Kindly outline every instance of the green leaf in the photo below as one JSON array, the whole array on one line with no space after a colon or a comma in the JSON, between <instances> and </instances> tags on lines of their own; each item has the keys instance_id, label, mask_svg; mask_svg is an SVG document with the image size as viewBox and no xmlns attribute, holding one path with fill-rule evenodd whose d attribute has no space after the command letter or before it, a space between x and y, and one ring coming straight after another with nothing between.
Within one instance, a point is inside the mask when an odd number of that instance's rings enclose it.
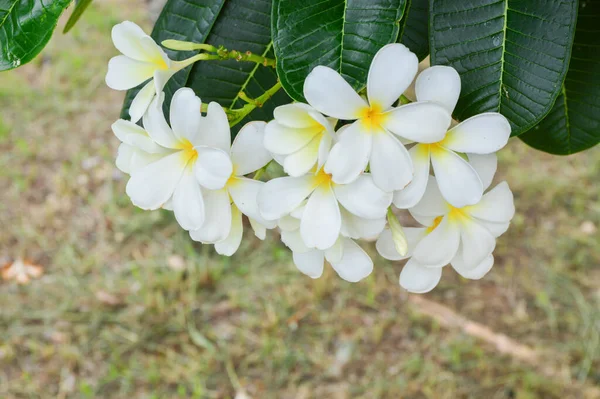
<instances>
[{"instance_id":1,"label":"green leaf","mask_svg":"<svg viewBox=\"0 0 600 399\"><path fill-rule=\"evenodd\" d=\"M205 101L218 101L223 107L238 108L246 103L239 97L240 91L244 91L250 98L257 98L277 83L278 79L275 69L250 62L238 62L234 60L227 61L200 62L194 65L187 84ZM230 50L248 51L268 57L273 57L271 37L271 0L228 0L222 10L206 42L215 46L223 46ZM232 129L234 135L244 123L251 120L263 120L268 121L273 118L273 109L278 106L292 101L281 89L268 101L261 108L257 108L238 125Z\"/></svg>"},{"instance_id":2,"label":"green leaf","mask_svg":"<svg viewBox=\"0 0 600 399\"><path fill-rule=\"evenodd\" d=\"M152 37L159 43L166 39L175 39L222 46L230 50L249 51L256 54L272 56L270 28L271 2L267 0L188 0L184 2L177 0L170 0L163 10L153 30ZM165 88L165 108L167 115L171 97L178 88L186 86L192 88L204 103L215 101L226 107L240 108L245 103L238 97L241 90L252 98L258 97L277 83L277 76L274 69L253 63L229 60L227 61L201 61L173 76ZM244 119L242 123L251 120L271 120L274 107L291 101L283 91L279 91L261 108L257 108ZM128 92L121 117L128 117L127 110L131 101L139 89ZM195 52L175 52L167 50L169 57L179 60L192 56ZM238 131L242 124L231 129L234 133Z\"/></svg>"},{"instance_id":3,"label":"green leaf","mask_svg":"<svg viewBox=\"0 0 600 399\"><path fill-rule=\"evenodd\" d=\"M51 37L60 16L66 7L70 4L71 0L0 0L0 71L12 69L29 62L43 49Z\"/></svg>"},{"instance_id":4,"label":"green leaf","mask_svg":"<svg viewBox=\"0 0 600 399\"><path fill-rule=\"evenodd\" d=\"M536 124L548 113L559 94L568 66L574 34L577 11L577 0L430 0L430 46L432 64L450 65L458 71L462 80L462 91L454 115L459 121L483 112L500 112L510 120L513 135L521 134Z\"/></svg>"},{"instance_id":5,"label":"green leaf","mask_svg":"<svg viewBox=\"0 0 600 399\"><path fill-rule=\"evenodd\" d=\"M407 46L410 50L416 54L420 61L429 56L429 37L428 32L429 0L407 0L407 3L403 18L400 23L400 32L398 36L398 42Z\"/></svg>"},{"instance_id":6,"label":"green leaf","mask_svg":"<svg viewBox=\"0 0 600 399\"><path fill-rule=\"evenodd\" d=\"M66 33L71 30L78 21L86 9L91 4L92 0L76 0L76 5L63 30L63 33Z\"/></svg>"},{"instance_id":7,"label":"green leaf","mask_svg":"<svg viewBox=\"0 0 600 399\"><path fill-rule=\"evenodd\" d=\"M277 71L284 89L295 100L304 101L303 90L304 81L309 72L318 65L328 66L336 70L356 89L361 89L366 84L367 74L372 58L381 47L397 40L399 29L399 22L403 16L406 0L273 0L273 36L274 48L277 59Z\"/></svg>"},{"instance_id":8,"label":"green leaf","mask_svg":"<svg viewBox=\"0 0 600 399\"><path fill-rule=\"evenodd\" d=\"M600 16L600 1L585 1L580 5L574 44L570 66L561 92L550 112L542 122L531 130L519 136L526 143L535 148L552 154L563 155L572 154L590 148L600 142L600 27L598 23Z\"/></svg>"}]
</instances>

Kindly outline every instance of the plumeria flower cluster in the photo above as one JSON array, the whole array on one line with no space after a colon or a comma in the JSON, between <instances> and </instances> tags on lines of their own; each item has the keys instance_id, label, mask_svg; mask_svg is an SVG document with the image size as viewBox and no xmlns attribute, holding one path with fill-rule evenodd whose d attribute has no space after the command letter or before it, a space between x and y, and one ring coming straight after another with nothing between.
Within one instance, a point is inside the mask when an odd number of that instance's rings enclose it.
<instances>
[{"instance_id":1,"label":"plumeria flower cluster","mask_svg":"<svg viewBox=\"0 0 600 399\"><path fill-rule=\"evenodd\" d=\"M435 66L419 72L418 58L402 44L385 45L372 60L365 90L357 92L336 70L323 66L314 67L303 84L305 101L276 107L271 122L250 122L241 129L232 144L227 112L216 102L204 105L190 88L180 88L172 97L168 124L163 111L164 85L175 72L203 58L197 56L181 62L171 61L151 38L133 23L126 21L112 29L115 46L124 54L110 60L106 84L118 90L133 88L148 80L130 106L131 121L117 120L112 129L121 142L116 165L130 176L126 190L134 205L149 210L161 208L172 210L178 223L197 241L214 245L217 252L230 257L239 248L243 235L242 215L246 215L257 237L264 240L267 229L278 229L283 243L292 251L294 265L311 279L321 277L326 262L346 281L357 282L372 274L374 262L357 240L375 241L378 254L390 260L409 259L400 274L400 285L411 292L422 293L432 290L440 280L444 266L450 266L466 279L480 279L492 268L496 238L505 232L514 214L513 196L505 181L487 192L497 168L496 152L506 145L512 128L505 118L497 113L482 113L459 123L451 118L462 87L458 73L450 67ZM273 159L286 174L264 182L257 179ZM405 209L422 227L402 227L395 213ZM408 103L399 100L407 90L414 92L415 101Z\"/></svg>"}]
</instances>

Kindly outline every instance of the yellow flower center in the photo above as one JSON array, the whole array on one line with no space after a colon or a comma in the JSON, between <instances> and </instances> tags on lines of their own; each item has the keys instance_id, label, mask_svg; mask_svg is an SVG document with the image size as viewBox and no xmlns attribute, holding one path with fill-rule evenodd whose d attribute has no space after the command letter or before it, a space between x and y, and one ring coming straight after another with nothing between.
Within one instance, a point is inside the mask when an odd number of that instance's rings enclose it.
<instances>
[{"instance_id":1,"label":"yellow flower center","mask_svg":"<svg viewBox=\"0 0 600 399\"><path fill-rule=\"evenodd\" d=\"M382 107L376 103L371 104L373 105L363 108L359 113L359 118L364 128L373 134L383 131L382 125L388 117L383 111Z\"/></svg>"},{"instance_id":2,"label":"yellow flower center","mask_svg":"<svg viewBox=\"0 0 600 399\"><path fill-rule=\"evenodd\" d=\"M332 178L331 174L327 174L322 167L315 176L313 181L313 185L315 188L323 184L330 184L332 179Z\"/></svg>"},{"instance_id":3,"label":"yellow flower center","mask_svg":"<svg viewBox=\"0 0 600 399\"><path fill-rule=\"evenodd\" d=\"M183 160L186 164L191 161L192 162L193 162L197 159L198 155L198 153L194 146L189 140L185 139L183 139L178 147L181 151Z\"/></svg>"},{"instance_id":4,"label":"yellow flower center","mask_svg":"<svg viewBox=\"0 0 600 399\"><path fill-rule=\"evenodd\" d=\"M435 218L432 225L426 228L426 233L428 234L435 230L441 222L443 218L443 216L439 216Z\"/></svg>"}]
</instances>

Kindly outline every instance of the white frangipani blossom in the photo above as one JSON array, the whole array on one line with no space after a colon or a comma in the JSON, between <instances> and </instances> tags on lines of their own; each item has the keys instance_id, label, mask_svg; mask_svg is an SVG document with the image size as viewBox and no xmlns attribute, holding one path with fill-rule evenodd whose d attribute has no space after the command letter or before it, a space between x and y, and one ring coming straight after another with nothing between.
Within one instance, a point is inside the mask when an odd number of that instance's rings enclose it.
<instances>
[{"instance_id":1,"label":"white frangipani blossom","mask_svg":"<svg viewBox=\"0 0 600 399\"><path fill-rule=\"evenodd\" d=\"M338 275L343 279L350 282L357 282L370 275L373 269L373 263L368 254L352 239L371 238L378 236L384 228L386 222L385 217L374 219L364 219L351 214L342 207L342 227L341 234L335 242L333 246L325 250L310 248L306 246L300 232L301 218L306 206L302 205L292 212L291 216L285 216L278 221L278 225L281 231L282 242L292 251L294 264L301 272L314 279L319 278L323 272L325 259L329 262Z\"/></svg>"},{"instance_id":2,"label":"white frangipani blossom","mask_svg":"<svg viewBox=\"0 0 600 399\"><path fill-rule=\"evenodd\" d=\"M169 58L159 45L136 24L128 20L114 26L112 30L112 39L115 46L122 54L114 57L109 61L106 77L106 84L111 88L117 90L127 90L135 87L146 81L151 79L138 93L131 104L129 111L132 122L136 122L141 119L157 93L161 93L168 80L177 72L194 62L194 60L174 61Z\"/></svg>"},{"instance_id":3,"label":"white frangipani blossom","mask_svg":"<svg viewBox=\"0 0 600 399\"><path fill-rule=\"evenodd\" d=\"M307 197L306 205L303 210L300 225L300 233L306 247L325 250L333 246L338 239L342 228L342 217L340 205L351 214L367 219L376 219L385 217L388 206L391 204L392 194L384 192L375 185L370 174L364 174L349 184L337 184L332 181L332 176L321 169L316 174L311 172L303 176L295 177L283 177L274 179L267 182L259 193L258 200L259 209L263 217L268 220L277 220L289 214L301 205ZM348 227L354 230L361 227Z\"/></svg>"},{"instance_id":4,"label":"white frangipani blossom","mask_svg":"<svg viewBox=\"0 0 600 399\"><path fill-rule=\"evenodd\" d=\"M480 279L490 270L493 264L492 253L495 247L495 239L506 231L515 212L512 193L505 181L485 193L479 203L459 208L454 207L443 199L434 177L429 176L424 196L416 206L408 211L424 228L404 228L408 244L408 253L402 257L396 250L389 229L383 232L377 242L377 250L384 258L394 260L410 258L400 274L400 285L411 292L422 293L430 291L437 285L441 277L443 266L450 264L461 276L471 279ZM489 185L495 172L496 158L494 154L488 155L471 155L471 161L482 177L486 189Z\"/></svg>"},{"instance_id":5,"label":"white frangipani blossom","mask_svg":"<svg viewBox=\"0 0 600 399\"><path fill-rule=\"evenodd\" d=\"M286 173L291 176L300 176L305 174L316 166L316 170L320 170L327 159L329 152L334 141L335 134L334 130L335 120L328 119L308 105L301 103L294 103L277 107L274 111L274 120L268 123L265 132L265 147L276 157L278 162L283 166Z\"/></svg>"},{"instance_id":6,"label":"white frangipani blossom","mask_svg":"<svg viewBox=\"0 0 600 399\"><path fill-rule=\"evenodd\" d=\"M403 188L412 180L413 172L412 163L408 152L397 136L420 143L435 143L443 138L451 122L451 115L443 106L435 102L419 102L392 108L394 103L411 83L415 76L418 66L418 58L403 45L395 43L387 45L380 49L374 58L369 70L367 82L367 94L368 102L358 95L339 73L328 67L316 66L307 77L304 84L304 95L310 105L320 112L328 116L345 120L356 120L338 137L338 141L333 147L325 166L325 171L333 175L333 181L339 184L346 184L355 180L365 169L368 163L375 183L381 189L389 192Z\"/></svg>"},{"instance_id":7,"label":"white frangipani blossom","mask_svg":"<svg viewBox=\"0 0 600 399\"><path fill-rule=\"evenodd\" d=\"M266 122L255 121L247 124L242 128L231 145L229 128L212 131L214 143L219 149L227 152L231 159L232 169L227 177L226 182L222 188L213 190L203 190L205 199L206 219L201 228L190 231L190 235L193 240L205 243L215 244L215 249L219 254L230 256L236 252L241 242L243 231L242 214L247 216L256 235L261 240L265 238L266 229L275 227L277 222L264 220L260 214L257 203L257 195L265 182L243 177L260 169L269 163L273 159L263 145Z\"/></svg>"},{"instance_id":8,"label":"white frangipani blossom","mask_svg":"<svg viewBox=\"0 0 600 399\"><path fill-rule=\"evenodd\" d=\"M445 199L456 208L478 203L483 193L483 185L475 169L458 153L487 154L494 153L505 146L510 136L511 126L502 114L489 112L474 116L452 127L441 140L434 143L418 143L409 150L414 169L414 178L406 188L395 192L394 203L398 208L406 209L416 205L423 195L428 179L431 164L441 192ZM460 94L461 83L459 74L453 68L445 66L433 66L420 73L416 80L415 89L417 101L434 101L442 105L452 114Z\"/></svg>"},{"instance_id":9,"label":"white frangipani blossom","mask_svg":"<svg viewBox=\"0 0 600 399\"><path fill-rule=\"evenodd\" d=\"M186 231L200 228L205 220L205 200L201 186L206 189L220 189L225 185L233 169L228 154L219 147L218 132L229 137L229 127L227 118L221 106L216 103L209 103L207 116L202 118L200 110L201 102L191 89L183 88L176 92L171 103L170 119L172 127L167 124L162 109L163 95L156 97L143 118L143 129L131 122L120 120L113 124L114 132L123 142L119 150L118 164L131 175L127 184L126 191L133 204L143 209L151 210L160 208L170 201L178 222Z\"/></svg>"}]
</instances>

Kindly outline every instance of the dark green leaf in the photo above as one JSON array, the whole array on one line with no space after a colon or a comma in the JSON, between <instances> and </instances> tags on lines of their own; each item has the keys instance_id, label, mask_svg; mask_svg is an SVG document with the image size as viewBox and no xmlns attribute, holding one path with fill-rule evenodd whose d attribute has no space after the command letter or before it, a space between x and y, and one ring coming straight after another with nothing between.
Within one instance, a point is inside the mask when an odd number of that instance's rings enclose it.
<instances>
[{"instance_id":1,"label":"dark green leaf","mask_svg":"<svg viewBox=\"0 0 600 399\"><path fill-rule=\"evenodd\" d=\"M428 32L429 0L407 0L406 9L400 25L401 29L398 38L398 42L404 44L422 60L429 55L429 37Z\"/></svg>"},{"instance_id":2,"label":"dark green leaf","mask_svg":"<svg viewBox=\"0 0 600 399\"><path fill-rule=\"evenodd\" d=\"M0 71L12 69L29 62L42 50L49 40L56 26L58 19L66 7L70 4L71 0L0 0Z\"/></svg>"},{"instance_id":3,"label":"dark green leaf","mask_svg":"<svg viewBox=\"0 0 600 399\"><path fill-rule=\"evenodd\" d=\"M365 86L369 66L374 55L383 46L398 39L399 23L403 15L406 0L273 0L273 36L274 48L277 59L277 71L284 88L291 97L299 101L304 101L303 84L307 75L315 66L322 65L328 66L338 71L356 90Z\"/></svg>"},{"instance_id":4,"label":"dark green leaf","mask_svg":"<svg viewBox=\"0 0 600 399\"><path fill-rule=\"evenodd\" d=\"M225 107L239 108L245 104L239 97L239 92L244 91L250 98L256 98L277 83L277 74L273 68L249 62L238 62L234 60L228 61L201 62L194 65L187 84L205 101L216 101ZM271 7L271 0L228 0L222 10L208 38L207 43L217 46L221 45L230 50L248 51L273 58L270 27ZM273 118L273 109L277 106L292 101L281 89L278 93L261 108L256 109L238 125L232 129L235 133L246 122L250 120L263 120L267 121Z\"/></svg>"},{"instance_id":5,"label":"dark green leaf","mask_svg":"<svg viewBox=\"0 0 600 399\"><path fill-rule=\"evenodd\" d=\"M76 0L76 5L63 30L63 33L67 33L78 21L86 9L91 4L92 0Z\"/></svg>"},{"instance_id":6,"label":"dark green leaf","mask_svg":"<svg viewBox=\"0 0 600 399\"><path fill-rule=\"evenodd\" d=\"M460 73L462 80L462 93L454 113L457 119L462 120L479 113L491 111L500 112L510 120L514 136L520 134L539 122L550 110L560 91L567 69L573 41L577 11L577 0L430 0L430 47L432 64L451 65Z\"/></svg>"},{"instance_id":7,"label":"dark green leaf","mask_svg":"<svg viewBox=\"0 0 600 399\"><path fill-rule=\"evenodd\" d=\"M533 147L549 153L560 155L569 155L589 148L600 143L600 0L581 2L572 54L571 62L562 91L552 109L543 121L531 130L519 136L524 142Z\"/></svg>"},{"instance_id":8,"label":"dark green leaf","mask_svg":"<svg viewBox=\"0 0 600 399\"><path fill-rule=\"evenodd\" d=\"M179 0L170 0L161 14L152 34L157 42L167 39L183 40L222 46L230 50L249 51L253 53L272 57L270 29L271 2L267 0L228 0L222 5L223 1L194 0L184 3ZM204 102L216 101L225 107L241 107L244 103L238 96L240 91L244 91L251 98L258 97L277 83L277 76L274 69L253 63L230 60L226 61L201 61L174 76L165 89L165 106L167 110L173 93L182 86L191 87ZM274 107L291 101L284 92L280 91L261 108L255 109L243 122L254 119L267 120L272 119L272 112ZM194 52L177 52L167 51L170 57L180 60L192 56ZM123 118L136 92L131 91L127 96L123 113ZM232 130L239 130L240 124Z\"/></svg>"}]
</instances>

